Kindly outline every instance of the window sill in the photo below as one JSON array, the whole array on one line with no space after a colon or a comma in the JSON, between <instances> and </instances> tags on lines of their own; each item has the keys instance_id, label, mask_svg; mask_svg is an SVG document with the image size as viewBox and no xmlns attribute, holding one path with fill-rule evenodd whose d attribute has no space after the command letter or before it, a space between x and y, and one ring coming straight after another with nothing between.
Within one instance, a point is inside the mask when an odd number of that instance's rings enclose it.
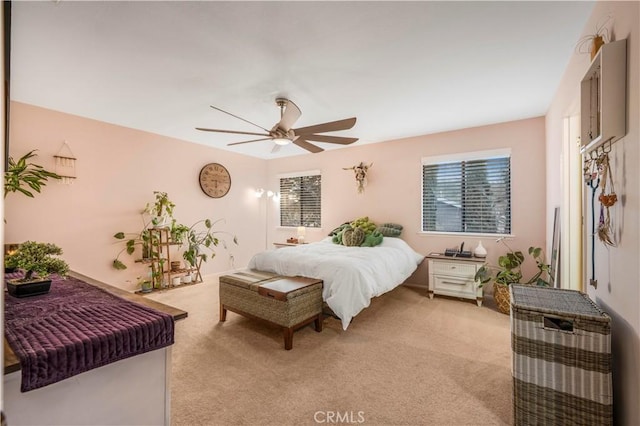
<instances>
[{"instance_id":1,"label":"window sill","mask_svg":"<svg viewBox=\"0 0 640 426\"><path fill-rule=\"evenodd\" d=\"M464 237L489 238L493 238L498 239L502 238L509 239L515 238L516 236L512 234L498 234L476 233L453 232L427 231L419 231L418 235L422 237L432 236L453 237L459 238Z\"/></svg>"}]
</instances>

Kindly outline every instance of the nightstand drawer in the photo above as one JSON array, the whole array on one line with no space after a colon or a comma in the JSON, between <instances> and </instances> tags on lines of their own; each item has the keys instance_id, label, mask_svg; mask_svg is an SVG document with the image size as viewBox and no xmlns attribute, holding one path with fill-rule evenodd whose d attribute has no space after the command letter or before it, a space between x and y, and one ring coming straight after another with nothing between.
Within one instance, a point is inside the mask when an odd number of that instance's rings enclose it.
<instances>
[{"instance_id":1,"label":"nightstand drawer","mask_svg":"<svg viewBox=\"0 0 640 426\"><path fill-rule=\"evenodd\" d=\"M461 277L467 279L473 279L475 275L476 271L476 264L466 264L459 262L434 261L429 263L433 270L429 273L436 275L445 275L455 277Z\"/></svg>"},{"instance_id":2,"label":"nightstand drawer","mask_svg":"<svg viewBox=\"0 0 640 426\"><path fill-rule=\"evenodd\" d=\"M453 296L458 296L466 294L476 295L475 294L474 282L464 278L434 276L433 279L434 287L434 291Z\"/></svg>"}]
</instances>

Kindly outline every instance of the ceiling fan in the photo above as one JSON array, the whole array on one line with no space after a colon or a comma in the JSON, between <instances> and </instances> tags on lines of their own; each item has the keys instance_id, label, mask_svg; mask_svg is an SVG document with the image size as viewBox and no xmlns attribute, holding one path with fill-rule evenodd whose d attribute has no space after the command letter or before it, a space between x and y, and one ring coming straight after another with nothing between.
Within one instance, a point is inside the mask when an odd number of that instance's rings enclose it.
<instances>
[{"instance_id":1,"label":"ceiling fan","mask_svg":"<svg viewBox=\"0 0 640 426\"><path fill-rule=\"evenodd\" d=\"M273 126L270 130L214 106L212 108L246 122L263 130L265 133L250 132L230 130L204 128L196 127L197 130L212 132L260 136L261 138L227 144L229 146L267 140L272 140L276 144L271 152L276 152L282 146L292 143L313 153L324 151L324 149L309 142L310 141L347 145L356 142L359 138L354 138L317 134L350 129L356 124L356 117L294 129L292 127L302 114L296 104L286 98L276 98L276 105L280 108L281 116L280 121Z\"/></svg>"}]
</instances>

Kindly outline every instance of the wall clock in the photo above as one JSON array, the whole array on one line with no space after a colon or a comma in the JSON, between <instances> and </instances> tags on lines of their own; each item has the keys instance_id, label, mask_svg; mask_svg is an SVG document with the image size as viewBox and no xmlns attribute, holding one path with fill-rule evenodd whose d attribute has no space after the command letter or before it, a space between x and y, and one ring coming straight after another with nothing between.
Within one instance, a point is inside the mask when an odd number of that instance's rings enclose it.
<instances>
[{"instance_id":1,"label":"wall clock","mask_svg":"<svg viewBox=\"0 0 640 426\"><path fill-rule=\"evenodd\" d=\"M222 165L218 163L209 163L202 168L199 175L199 180L200 186L203 192L210 197L215 198L220 198L226 195L230 189L231 183L231 178L227 169Z\"/></svg>"}]
</instances>

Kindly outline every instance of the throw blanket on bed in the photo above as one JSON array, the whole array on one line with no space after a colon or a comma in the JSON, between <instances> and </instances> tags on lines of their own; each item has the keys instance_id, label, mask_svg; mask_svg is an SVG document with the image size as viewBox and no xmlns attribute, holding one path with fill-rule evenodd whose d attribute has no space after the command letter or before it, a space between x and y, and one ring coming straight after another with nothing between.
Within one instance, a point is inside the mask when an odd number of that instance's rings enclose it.
<instances>
[{"instance_id":1,"label":"throw blanket on bed","mask_svg":"<svg viewBox=\"0 0 640 426\"><path fill-rule=\"evenodd\" d=\"M19 358L22 372L21 391L24 392L45 386L95 368L126 358L165 347L174 344L174 321L172 316L118 297L78 279L69 277L65 280L53 276L50 293L39 296L16 298L5 293L5 333L8 343Z\"/></svg>"},{"instance_id":2,"label":"throw blanket on bed","mask_svg":"<svg viewBox=\"0 0 640 426\"><path fill-rule=\"evenodd\" d=\"M320 242L277 249L256 254L249 262L249 268L275 273L285 276L301 276L320 279L324 281L323 298L336 315L341 318L343 329L346 330L352 318L370 304L370 299L391 290L406 280L417 268L424 257L416 252L404 241L398 238L384 238L381 245L373 247L348 247L332 243L329 237Z\"/></svg>"}]
</instances>

